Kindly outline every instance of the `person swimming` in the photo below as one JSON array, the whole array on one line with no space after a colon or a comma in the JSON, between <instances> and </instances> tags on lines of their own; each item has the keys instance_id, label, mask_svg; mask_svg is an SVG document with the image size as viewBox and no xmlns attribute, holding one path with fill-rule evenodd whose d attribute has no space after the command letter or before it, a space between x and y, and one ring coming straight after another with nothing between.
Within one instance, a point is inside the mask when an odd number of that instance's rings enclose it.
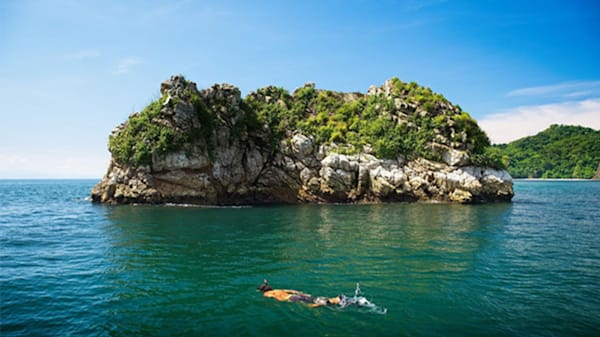
<instances>
[{"instance_id":1,"label":"person swimming","mask_svg":"<svg viewBox=\"0 0 600 337\"><path fill-rule=\"evenodd\" d=\"M268 284L268 280L264 278L263 284L258 287L258 290L262 292L264 297L273 298L279 301L286 302L298 302L307 304L311 307L316 307L328 305L335 305L340 303L342 299L341 296L329 298L325 297L313 297L312 295L301 292L296 290L286 289L274 289Z\"/></svg>"},{"instance_id":2,"label":"person swimming","mask_svg":"<svg viewBox=\"0 0 600 337\"><path fill-rule=\"evenodd\" d=\"M335 297L314 297L311 295L296 290L282 289L274 289L268 284L268 280L264 278L263 284L258 287L259 291L263 292L263 296L286 302L299 302L307 304L311 308L323 306L335 306L335 308L343 310L347 308L353 307L357 308L363 312L367 312L379 314L387 314L387 308L380 307L363 296L358 283L357 282L355 292L353 297L348 297L343 294Z\"/></svg>"}]
</instances>

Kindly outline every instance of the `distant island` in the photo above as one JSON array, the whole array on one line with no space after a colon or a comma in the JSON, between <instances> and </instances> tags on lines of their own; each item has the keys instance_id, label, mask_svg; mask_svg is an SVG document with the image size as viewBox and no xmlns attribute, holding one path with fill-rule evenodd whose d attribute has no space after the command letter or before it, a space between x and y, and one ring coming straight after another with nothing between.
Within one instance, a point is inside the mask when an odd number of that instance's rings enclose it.
<instances>
[{"instance_id":1,"label":"distant island","mask_svg":"<svg viewBox=\"0 0 600 337\"><path fill-rule=\"evenodd\" d=\"M162 83L160 89L161 97L114 129L109 138L109 147L112 157L107 173L91 194L93 202L112 203L184 203L217 205L279 203L344 203L408 201L434 201L468 203L511 200L513 193L512 178L505 169L500 149L491 146L488 138L470 115L441 95L413 82L408 84L394 77L378 87L372 85L366 93L347 93L318 89L311 82L291 93L282 88L271 86L257 90L242 98L239 89L229 84L216 84L209 88L198 90L195 83L177 75Z\"/></svg>"},{"instance_id":2,"label":"distant island","mask_svg":"<svg viewBox=\"0 0 600 337\"><path fill-rule=\"evenodd\" d=\"M500 150L504 162L513 178L573 178L588 179L593 178L600 179L600 131L580 126L558 125L552 125L547 129L533 136L522 138L507 144L495 145L496 149Z\"/></svg>"}]
</instances>

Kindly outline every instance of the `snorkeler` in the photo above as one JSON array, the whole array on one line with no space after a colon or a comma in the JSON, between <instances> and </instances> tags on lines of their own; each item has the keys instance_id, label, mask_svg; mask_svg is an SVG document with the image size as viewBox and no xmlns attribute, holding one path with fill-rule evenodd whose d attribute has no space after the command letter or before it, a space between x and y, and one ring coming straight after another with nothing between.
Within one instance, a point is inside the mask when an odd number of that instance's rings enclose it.
<instances>
[{"instance_id":1,"label":"snorkeler","mask_svg":"<svg viewBox=\"0 0 600 337\"><path fill-rule=\"evenodd\" d=\"M336 308L345 309L343 308L354 307L359 308L363 311L380 314L386 314L388 308L380 307L363 296L361 296L361 292L359 284L357 282L354 297L348 297L342 294L336 297L314 297L311 295L296 290L282 289L274 289L268 284L268 280L264 279L263 284L258 287L265 297L273 298L279 301L290 302L299 302L307 304L311 308L323 306L336 306Z\"/></svg>"},{"instance_id":2,"label":"snorkeler","mask_svg":"<svg viewBox=\"0 0 600 337\"><path fill-rule=\"evenodd\" d=\"M342 296L334 297L330 298L324 297L313 297L312 295L301 292L296 290L284 289L274 289L268 284L268 280L264 278L263 284L257 288L262 292L264 297L274 298L279 301L288 302L297 302L304 303L311 307L316 307L328 305L335 305L340 303L342 299Z\"/></svg>"}]
</instances>

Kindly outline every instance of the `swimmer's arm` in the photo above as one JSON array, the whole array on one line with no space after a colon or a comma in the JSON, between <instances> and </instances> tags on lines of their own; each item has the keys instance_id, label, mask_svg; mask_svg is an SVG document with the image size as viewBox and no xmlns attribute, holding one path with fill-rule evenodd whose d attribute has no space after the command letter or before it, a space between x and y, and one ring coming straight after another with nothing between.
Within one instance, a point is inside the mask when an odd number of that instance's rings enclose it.
<instances>
[{"instance_id":1,"label":"swimmer's arm","mask_svg":"<svg viewBox=\"0 0 600 337\"><path fill-rule=\"evenodd\" d=\"M313 304L308 304L308 307L312 308L316 308L325 305L323 304L311 303Z\"/></svg>"}]
</instances>

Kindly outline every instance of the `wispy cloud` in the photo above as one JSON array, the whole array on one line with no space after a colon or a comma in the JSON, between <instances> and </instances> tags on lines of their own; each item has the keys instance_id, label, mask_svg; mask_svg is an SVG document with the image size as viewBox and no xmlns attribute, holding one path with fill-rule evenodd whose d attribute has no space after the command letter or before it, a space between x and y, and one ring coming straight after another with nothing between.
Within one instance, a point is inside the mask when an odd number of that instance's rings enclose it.
<instances>
[{"instance_id":1,"label":"wispy cloud","mask_svg":"<svg viewBox=\"0 0 600 337\"><path fill-rule=\"evenodd\" d=\"M138 57L125 57L127 58L123 58L118 61L117 68L116 72L119 74L123 74L128 73L131 69L133 67L144 62L143 61L142 59Z\"/></svg>"},{"instance_id":2,"label":"wispy cloud","mask_svg":"<svg viewBox=\"0 0 600 337\"><path fill-rule=\"evenodd\" d=\"M506 143L527 136L533 135L545 129L553 124L579 125L589 127L596 129L600 129L600 99L586 99L588 100L565 102L561 103L529 106L523 106L495 114L489 115L480 120L479 124L486 132L493 143Z\"/></svg>"},{"instance_id":3,"label":"wispy cloud","mask_svg":"<svg viewBox=\"0 0 600 337\"><path fill-rule=\"evenodd\" d=\"M564 93L564 97L569 98L576 98L593 95L594 93L594 91L590 90L585 90L583 91L578 91L565 94Z\"/></svg>"},{"instance_id":4,"label":"wispy cloud","mask_svg":"<svg viewBox=\"0 0 600 337\"><path fill-rule=\"evenodd\" d=\"M510 97L521 96L545 96L568 97L578 97L596 94L600 95L600 81L570 81L556 84L523 88L510 91L506 96Z\"/></svg>"},{"instance_id":5,"label":"wispy cloud","mask_svg":"<svg viewBox=\"0 0 600 337\"><path fill-rule=\"evenodd\" d=\"M90 49L91 50L82 50L70 53L65 54L64 57L67 60L74 61L78 61L82 60L95 58L100 56L100 52L99 51Z\"/></svg>"}]
</instances>

